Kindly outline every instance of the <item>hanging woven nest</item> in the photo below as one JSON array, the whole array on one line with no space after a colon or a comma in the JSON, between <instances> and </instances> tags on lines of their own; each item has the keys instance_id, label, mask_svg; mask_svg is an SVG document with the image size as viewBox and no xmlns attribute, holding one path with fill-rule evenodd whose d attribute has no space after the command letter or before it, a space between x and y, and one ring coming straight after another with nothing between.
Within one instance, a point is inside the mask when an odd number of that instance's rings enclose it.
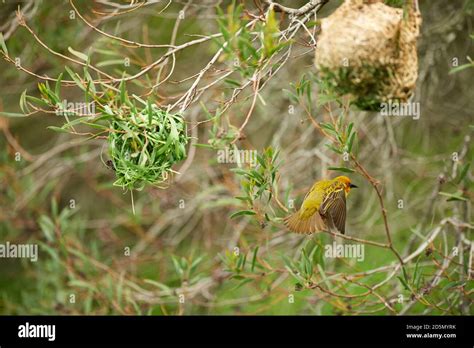
<instances>
[{"instance_id":1,"label":"hanging woven nest","mask_svg":"<svg viewBox=\"0 0 474 348\"><path fill-rule=\"evenodd\" d=\"M117 179L113 184L122 188L141 190L147 183L158 186L166 181L169 173L175 172L170 168L176 163L186 158L186 146L188 139L185 120L181 115L171 113L159 108L154 104L150 104L141 110L134 107L126 114L116 115L110 125L111 131L108 136L109 152Z\"/></svg>"},{"instance_id":2,"label":"hanging woven nest","mask_svg":"<svg viewBox=\"0 0 474 348\"><path fill-rule=\"evenodd\" d=\"M421 16L418 9L413 0L408 0L404 9L395 8L385 5L379 0L346 0L333 14L321 21L321 32L316 50L316 58L315 62L322 80L333 91L340 95L350 94L353 99L353 104L364 110L380 110L380 103L389 103L406 102L414 92L418 71L416 42L421 24Z\"/></svg>"}]
</instances>

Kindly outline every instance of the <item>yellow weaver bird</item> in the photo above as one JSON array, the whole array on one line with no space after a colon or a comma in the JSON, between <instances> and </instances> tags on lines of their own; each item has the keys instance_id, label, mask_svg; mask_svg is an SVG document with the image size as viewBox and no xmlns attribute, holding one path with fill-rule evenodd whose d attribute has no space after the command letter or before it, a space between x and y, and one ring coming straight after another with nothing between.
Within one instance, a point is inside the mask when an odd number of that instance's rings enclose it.
<instances>
[{"instance_id":1,"label":"yellow weaver bird","mask_svg":"<svg viewBox=\"0 0 474 348\"><path fill-rule=\"evenodd\" d=\"M343 234L345 233L346 207L346 198L352 188L357 188L347 176L339 176L333 179L327 180L317 181L306 195L300 209L296 212L284 219L285 225L292 231L298 233L304 233L308 234L324 230L337 231Z\"/></svg>"}]
</instances>

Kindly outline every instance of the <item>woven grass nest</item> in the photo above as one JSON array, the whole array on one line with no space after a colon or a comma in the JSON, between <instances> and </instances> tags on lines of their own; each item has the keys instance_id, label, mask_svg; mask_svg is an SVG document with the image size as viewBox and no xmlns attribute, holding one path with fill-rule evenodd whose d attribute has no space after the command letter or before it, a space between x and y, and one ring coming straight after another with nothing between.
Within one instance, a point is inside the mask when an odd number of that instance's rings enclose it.
<instances>
[{"instance_id":1,"label":"woven grass nest","mask_svg":"<svg viewBox=\"0 0 474 348\"><path fill-rule=\"evenodd\" d=\"M418 74L418 65L416 43L421 23L421 15L412 0L407 1L404 9L387 6L379 0L346 0L334 13L321 21L321 32L316 50L316 58L315 63L322 79L330 89L340 95L350 94L352 98L352 103L363 110L379 110L382 103L389 103L406 102L413 94Z\"/></svg>"},{"instance_id":2,"label":"woven grass nest","mask_svg":"<svg viewBox=\"0 0 474 348\"><path fill-rule=\"evenodd\" d=\"M149 104L146 108L139 110L134 107L128 115L118 115L111 123L111 131L108 138L109 152L117 178L114 185L127 189L141 190L147 184L158 185L166 181L169 173L173 173L172 166L186 157L186 146L188 139L185 120L178 114L172 114L153 105Z\"/></svg>"}]
</instances>

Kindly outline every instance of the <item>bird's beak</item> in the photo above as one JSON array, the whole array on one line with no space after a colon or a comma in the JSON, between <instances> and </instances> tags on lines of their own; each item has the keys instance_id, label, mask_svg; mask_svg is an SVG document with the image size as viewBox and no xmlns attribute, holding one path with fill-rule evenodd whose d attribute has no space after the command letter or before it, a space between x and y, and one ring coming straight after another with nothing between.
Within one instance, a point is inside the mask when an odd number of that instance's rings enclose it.
<instances>
[{"instance_id":1,"label":"bird's beak","mask_svg":"<svg viewBox=\"0 0 474 348\"><path fill-rule=\"evenodd\" d=\"M351 183L350 185L349 183L349 187L352 188L357 188L359 187Z\"/></svg>"}]
</instances>

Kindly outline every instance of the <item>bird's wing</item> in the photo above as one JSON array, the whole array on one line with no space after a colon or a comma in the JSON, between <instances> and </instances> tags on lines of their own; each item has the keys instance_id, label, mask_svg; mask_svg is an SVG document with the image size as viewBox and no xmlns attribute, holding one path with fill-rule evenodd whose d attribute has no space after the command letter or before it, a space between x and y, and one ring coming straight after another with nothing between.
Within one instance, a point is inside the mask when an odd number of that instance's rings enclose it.
<instances>
[{"instance_id":1,"label":"bird's wing","mask_svg":"<svg viewBox=\"0 0 474 348\"><path fill-rule=\"evenodd\" d=\"M319 214L325 218L332 220L333 225L343 234L345 233L346 207L346 196L343 188L339 190L336 190L328 194L325 198L319 210Z\"/></svg>"},{"instance_id":2,"label":"bird's wing","mask_svg":"<svg viewBox=\"0 0 474 348\"><path fill-rule=\"evenodd\" d=\"M308 218L301 218L299 210L284 219L284 224L292 231L298 233L302 233L309 234L327 229L321 217L317 212Z\"/></svg>"}]
</instances>

